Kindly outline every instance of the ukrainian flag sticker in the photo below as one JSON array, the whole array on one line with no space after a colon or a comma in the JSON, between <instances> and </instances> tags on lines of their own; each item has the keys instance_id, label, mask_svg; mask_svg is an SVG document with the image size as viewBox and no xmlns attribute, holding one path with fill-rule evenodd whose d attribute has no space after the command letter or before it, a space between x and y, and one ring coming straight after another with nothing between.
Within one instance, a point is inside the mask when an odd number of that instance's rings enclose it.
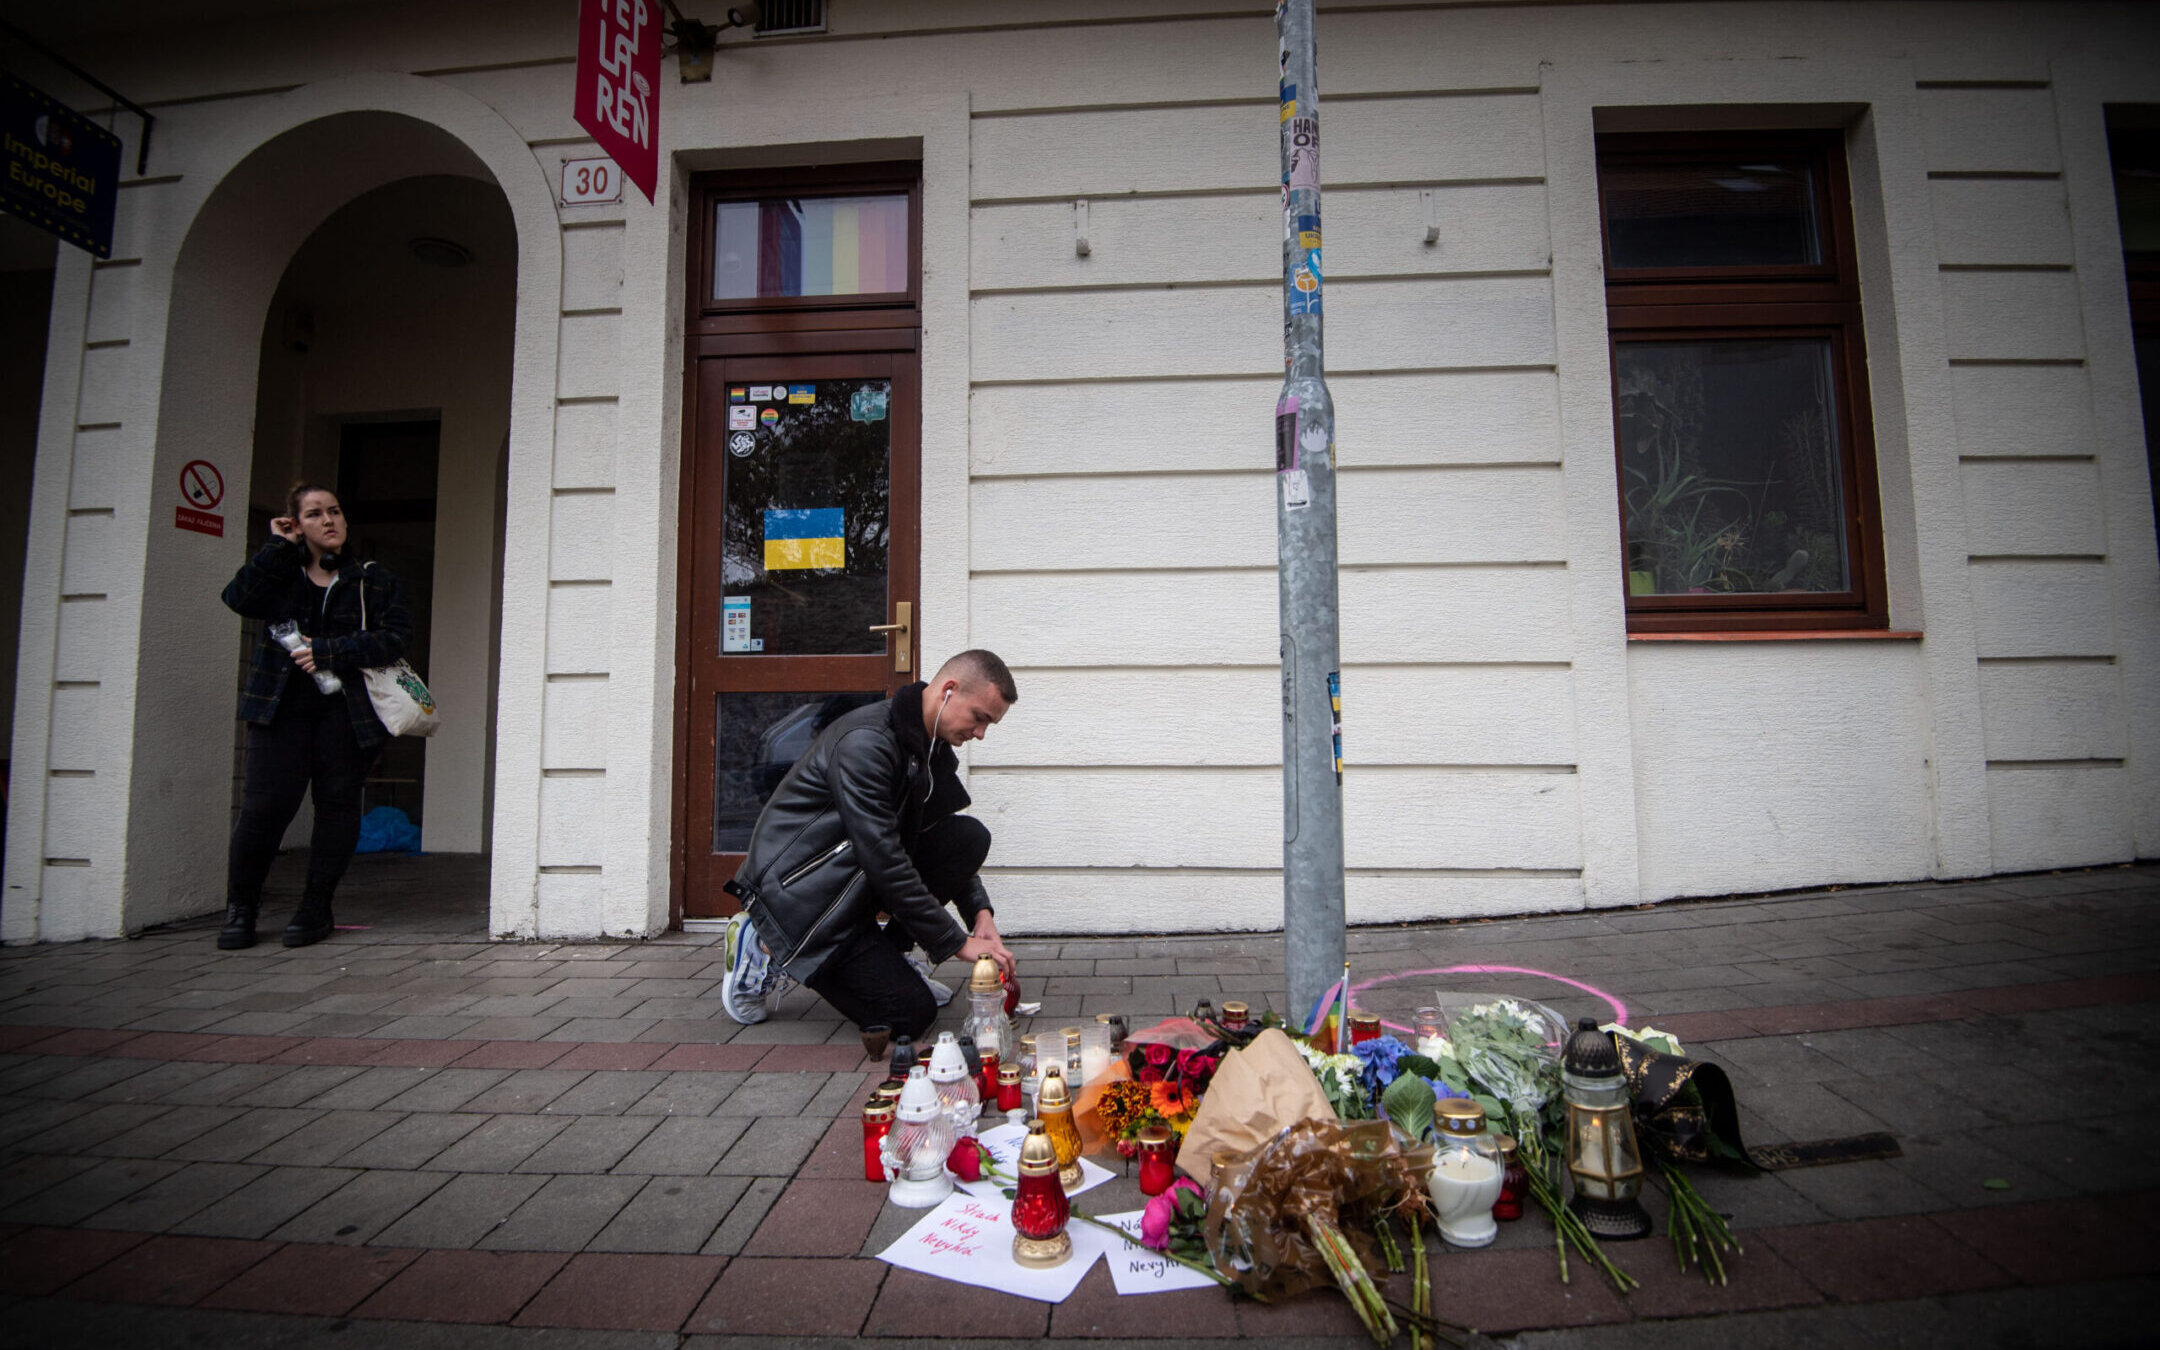
<instances>
[{"instance_id":1,"label":"ukrainian flag sticker","mask_svg":"<svg viewBox=\"0 0 2160 1350\"><path fill-rule=\"evenodd\" d=\"M844 513L842 508L816 509L768 509L765 513L764 566L769 571L791 569L842 568L846 567Z\"/></svg>"}]
</instances>

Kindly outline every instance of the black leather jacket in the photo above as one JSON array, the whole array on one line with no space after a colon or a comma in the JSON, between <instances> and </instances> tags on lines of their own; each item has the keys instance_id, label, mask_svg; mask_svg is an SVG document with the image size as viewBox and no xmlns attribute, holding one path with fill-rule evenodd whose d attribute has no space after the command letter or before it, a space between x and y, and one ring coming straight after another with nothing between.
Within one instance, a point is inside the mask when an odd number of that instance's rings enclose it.
<instances>
[{"instance_id":1,"label":"black leather jacket","mask_svg":"<svg viewBox=\"0 0 2160 1350\"><path fill-rule=\"evenodd\" d=\"M935 963L952 957L970 936L925 885L908 852L923 829L968 806L970 799L957 778L957 756L947 743L931 744L921 722L921 682L900 690L891 701L854 709L826 727L778 785L758 816L744 863L726 889L742 900L756 930L783 970L798 980L809 979L861 922L882 911L901 924ZM969 926L989 903L978 879L958 905Z\"/></svg>"}]
</instances>

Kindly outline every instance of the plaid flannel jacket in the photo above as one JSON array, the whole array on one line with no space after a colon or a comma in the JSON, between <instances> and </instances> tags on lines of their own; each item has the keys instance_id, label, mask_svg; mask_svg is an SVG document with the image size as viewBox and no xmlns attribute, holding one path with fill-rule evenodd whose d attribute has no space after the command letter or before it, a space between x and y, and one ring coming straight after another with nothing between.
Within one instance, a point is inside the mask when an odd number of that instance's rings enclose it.
<instances>
[{"instance_id":1,"label":"plaid flannel jacket","mask_svg":"<svg viewBox=\"0 0 2160 1350\"><path fill-rule=\"evenodd\" d=\"M312 643L319 666L326 665L340 676L357 744L366 749L383 743L389 735L374 712L360 669L393 664L403 657L411 634L411 621L400 584L386 568L349 561L339 570L320 619L313 612L313 589L304 573L305 547L274 537L245 562L222 594L223 604L243 617L271 623L293 619ZM248 679L239 701L238 716L247 722L269 725L289 678L306 678L286 650L265 632L254 653ZM365 587L367 630L362 630L361 587Z\"/></svg>"}]
</instances>

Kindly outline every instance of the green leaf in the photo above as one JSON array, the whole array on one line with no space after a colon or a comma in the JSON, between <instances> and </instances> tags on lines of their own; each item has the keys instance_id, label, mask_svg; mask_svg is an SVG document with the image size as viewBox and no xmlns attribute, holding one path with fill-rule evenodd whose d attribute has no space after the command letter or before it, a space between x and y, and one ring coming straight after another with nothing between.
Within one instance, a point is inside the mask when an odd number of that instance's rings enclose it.
<instances>
[{"instance_id":1,"label":"green leaf","mask_svg":"<svg viewBox=\"0 0 2160 1350\"><path fill-rule=\"evenodd\" d=\"M1439 1079L1443 1077L1443 1070L1440 1063L1427 1056L1412 1053L1401 1056L1397 1061L1398 1072L1404 1074L1415 1074L1428 1079Z\"/></svg>"},{"instance_id":2,"label":"green leaf","mask_svg":"<svg viewBox=\"0 0 2160 1350\"><path fill-rule=\"evenodd\" d=\"M2011 1182L2002 1178L1989 1178L1982 1182L1983 1188L1993 1191L2003 1191L2011 1189Z\"/></svg>"},{"instance_id":3,"label":"green leaf","mask_svg":"<svg viewBox=\"0 0 2160 1350\"><path fill-rule=\"evenodd\" d=\"M1435 1094L1430 1084L1414 1073L1404 1072L1381 1095L1380 1105L1387 1118L1413 1140L1423 1140L1432 1129L1434 1121Z\"/></svg>"}]
</instances>

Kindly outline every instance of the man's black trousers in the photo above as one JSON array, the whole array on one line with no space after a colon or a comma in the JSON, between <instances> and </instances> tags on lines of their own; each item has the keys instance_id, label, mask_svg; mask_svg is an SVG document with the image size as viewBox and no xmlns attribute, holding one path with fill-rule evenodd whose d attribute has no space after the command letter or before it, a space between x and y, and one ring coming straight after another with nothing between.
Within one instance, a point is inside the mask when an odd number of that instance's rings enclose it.
<instances>
[{"instance_id":1,"label":"man's black trousers","mask_svg":"<svg viewBox=\"0 0 2160 1350\"><path fill-rule=\"evenodd\" d=\"M859 1027L884 1025L894 1034L920 1038L935 1021L939 1008L923 979L904 957L916 943L897 920L881 927L868 916L805 983ZM953 904L961 899L986 859L992 838L986 826L971 816L950 816L922 832L910 854L927 888L940 900Z\"/></svg>"},{"instance_id":2,"label":"man's black trousers","mask_svg":"<svg viewBox=\"0 0 2160 1350\"><path fill-rule=\"evenodd\" d=\"M314 818L304 899L327 905L353 854L359 836L365 777L380 751L358 746L344 695L320 695L307 674L295 670L270 725L247 725L242 808L230 839L228 861L228 903L254 907L279 845L307 790L313 789Z\"/></svg>"}]
</instances>

